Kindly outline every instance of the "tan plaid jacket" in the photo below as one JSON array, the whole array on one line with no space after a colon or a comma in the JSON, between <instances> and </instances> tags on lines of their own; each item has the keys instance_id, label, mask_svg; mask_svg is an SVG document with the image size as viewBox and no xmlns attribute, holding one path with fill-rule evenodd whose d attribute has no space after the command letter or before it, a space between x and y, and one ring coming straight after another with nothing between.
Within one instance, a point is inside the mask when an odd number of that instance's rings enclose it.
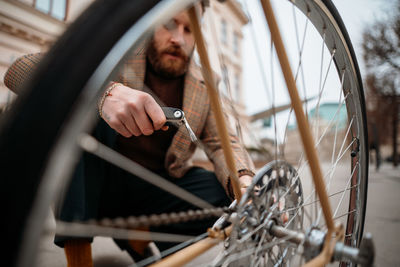
<instances>
[{"instance_id":1,"label":"tan plaid jacket","mask_svg":"<svg viewBox=\"0 0 400 267\"><path fill-rule=\"evenodd\" d=\"M183 101L183 111L188 122L196 135L202 142L205 146L207 155L214 166L214 170L220 182L231 197L233 197L232 187L229 184L229 173L218 136L215 118L211 109L207 91L199 67L192 61L188 72L185 77ZM195 150L196 146L191 140L183 124L177 131L167 152L165 160L165 166L169 174L174 177L179 178L183 176L193 165L191 158ZM117 80L127 86L139 90L144 90L144 82L146 66L146 60L145 49L139 47L125 62L121 68ZM22 57L16 60L7 72L4 78L5 85L13 91L18 93L18 88L31 74L34 67L39 61L41 56L37 54L30 54ZM230 138L239 175L252 173L254 169L253 164L248 154L239 143L238 138L234 135L232 130L229 129Z\"/></svg>"}]
</instances>

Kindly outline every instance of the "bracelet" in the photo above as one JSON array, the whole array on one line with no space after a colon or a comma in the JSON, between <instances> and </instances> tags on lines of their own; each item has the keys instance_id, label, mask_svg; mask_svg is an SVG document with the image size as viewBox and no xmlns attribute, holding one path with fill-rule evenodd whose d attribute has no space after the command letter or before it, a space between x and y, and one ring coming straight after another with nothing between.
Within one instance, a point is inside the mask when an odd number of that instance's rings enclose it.
<instances>
[{"instance_id":1,"label":"bracelet","mask_svg":"<svg viewBox=\"0 0 400 267\"><path fill-rule=\"evenodd\" d=\"M113 82L109 88L108 87L100 100L99 104L98 105L98 111L101 118L102 118L103 112L102 114L102 109L104 104L105 98L112 95L111 92L116 86L121 85L120 83Z\"/></svg>"}]
</instances>

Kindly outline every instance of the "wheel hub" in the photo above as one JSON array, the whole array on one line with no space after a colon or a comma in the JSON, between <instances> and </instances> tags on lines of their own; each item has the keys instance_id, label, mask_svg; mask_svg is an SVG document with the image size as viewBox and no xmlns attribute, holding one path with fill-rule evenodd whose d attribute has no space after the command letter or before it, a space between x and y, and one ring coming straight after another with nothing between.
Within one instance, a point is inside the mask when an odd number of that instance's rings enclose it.
<instances>
[{"instance_id":1,"label":"wheel hub","mask_svg":"<svg viewBox=\"0 0 400 267\"><path fill-rule=\"evenodd\" d=\"M282 243L276 238L269 234L269 223L272 222L277 225L293 230L299 230L303 228L303 210L301 207L303 203L303 191L299 177L295 169L290 164L285 161L273 161L263 167L254 178L252 184L243 196L238 208L235 226L229 239L226 244L226 251L231 255L226 258L231 266L250 266L269 266L273 266L278 263L279 267L287 265L294 254L294 247L287 242Z\"/></svg>"}]
</instances>

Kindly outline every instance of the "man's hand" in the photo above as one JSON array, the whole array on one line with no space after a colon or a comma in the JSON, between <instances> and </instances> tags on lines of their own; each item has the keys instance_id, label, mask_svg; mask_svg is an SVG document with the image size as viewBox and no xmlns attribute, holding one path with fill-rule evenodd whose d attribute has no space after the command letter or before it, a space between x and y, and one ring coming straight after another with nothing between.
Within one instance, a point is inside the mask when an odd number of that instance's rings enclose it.
<instances>
[{"instance_id":1,"label":"man's hand","mask_svg":"<svg viewBox=\"0 0 400 267\"><path fill-rule=\"evenodd\" d=\"M243 175L239 177L239 182L242 195L246 192L247 188L248 187L250 186L252 181L253 177L249 175Z\"/></svg>"},{"instance_id":2,"label":"man's hand","mask_svg":"<svg viewBox=\"0 0 400 267\"><path fill-rule=\"evenodd\" d=\"M121 84L116 85L105 99L102 108L102 117L109 125L113 129L123 136L129 138L130 136L151 135L156 130L167 130L169 126L164 126L166 122L166 118L161 108L157 103L152 96L147 93L127 87Z\"/></svg>"}]
</instances>

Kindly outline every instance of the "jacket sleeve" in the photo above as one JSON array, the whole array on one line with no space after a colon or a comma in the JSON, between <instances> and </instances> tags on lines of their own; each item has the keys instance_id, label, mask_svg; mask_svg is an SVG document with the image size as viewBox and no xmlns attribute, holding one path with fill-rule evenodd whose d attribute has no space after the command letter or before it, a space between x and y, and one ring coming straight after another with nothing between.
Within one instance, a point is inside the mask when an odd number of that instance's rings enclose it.
<instances>
[{"instance_id":1,"label":"jacket sleeve","mask_svg":"<svg viewBox=\"0 0 400 267\"><path fill-rule=\"evenodd\" d=\"M210 109L203 132L201 136L202 142L206 145L207 149L205 150L209 159L213 163L216 175L221 183L224 187L229 195L234 198L233 190L229 178L230 174L224 155L217 131L217 125L213 111ZM246 174L250 175L254 175L254 165L250 157L247 152L239 141L237 137L233 132L232 128L227 124L229 137L233 153L237 173L239 177Z\"/></svg>"},{"instance_id":2,"label":"jacket sleeve","mask_svg":"<svg viewBox=\"0 0 400 267\"><path fill-rule=\"evenodd\" d=\"M22 86L25 81L30 79L34 72L43 55L42 53L37 53L35 54L30 54L22 56L15 61L9 68L6 73L4 77L4 85L12 91L17 94L21 94Z\"/></svg>"}]
</instances>

